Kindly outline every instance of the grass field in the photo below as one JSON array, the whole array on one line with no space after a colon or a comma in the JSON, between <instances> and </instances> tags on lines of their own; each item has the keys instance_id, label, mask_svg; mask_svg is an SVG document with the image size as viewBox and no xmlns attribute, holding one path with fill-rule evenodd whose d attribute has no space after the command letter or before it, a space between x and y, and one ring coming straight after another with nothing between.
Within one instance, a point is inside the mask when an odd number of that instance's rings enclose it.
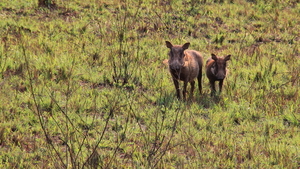
<instances>
[{"instance_id":1,"label":"grass field","mask_svg":"<svg viewBox=\"0 0 300 169\"><path fill-rule=\"evenodd\" d=\"M1 71L0 94L0 168L300 168L300 162L300 21L300 0L190 0L186 1L176 0L121 0L103 1L56 0L57 7L51 9L37 8L37 1L26 0L22 1L13 0L0 3L0 67ZM224 83L223 91L219 97L211 97L208 80L203 72L203 93L195 92L192 100L178 102L170 73L162 61L168 58L168 49L165 44L166 39L174 44L191 43L190 48L202 52L205 62L214 53L221 56L232 55L228 65L229 73Z\"/></svg>"}]
</instances>

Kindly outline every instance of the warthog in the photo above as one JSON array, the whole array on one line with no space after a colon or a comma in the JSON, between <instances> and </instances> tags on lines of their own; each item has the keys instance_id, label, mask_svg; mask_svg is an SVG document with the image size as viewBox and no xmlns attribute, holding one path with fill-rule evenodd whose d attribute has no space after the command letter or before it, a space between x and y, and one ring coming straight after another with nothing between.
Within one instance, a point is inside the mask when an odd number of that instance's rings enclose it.
<instances>
[{"instance_id":1,"label":"warthog","mask_svg":"<svg viewBox=\"0 0 300 169\"><path fill-rule=\"evenodd\" d=\"M206 65L206 74L209 80L211 89L211 95L214 95L216 92L215 85L215 81L219 81L219 91L221 94L224 79L225 79L227 73L226 64L227 61L230 60L231 55L228 55L223 58L219 57L214 54L211 54L212 57L207 60Z\"/></svg>"},{"instance_id":2,"label":"warthog","mask_svg":"<svg viewBox=\"0 0 300 169\"><path fill-rule=\"evenodd\" d=\"M203 58L201 54L197 51L193 50L187 50L190 44L191 43L186 43L183 45L173 45L168 41L166 41L166 46L170 49L168 62L169 68L175 87L177 95L177 98L180 99L180 95L179 80L183 81L184 83L182 94L185 101L186 97L186 90L188 82L190 83L191 87L190 94L190 98L192 98L194 89L195 82L194 79L197 78L198 80L198 85L200 93L202 93L202 83L201 85L202 74Z\"/></svg>"}]
</instances>

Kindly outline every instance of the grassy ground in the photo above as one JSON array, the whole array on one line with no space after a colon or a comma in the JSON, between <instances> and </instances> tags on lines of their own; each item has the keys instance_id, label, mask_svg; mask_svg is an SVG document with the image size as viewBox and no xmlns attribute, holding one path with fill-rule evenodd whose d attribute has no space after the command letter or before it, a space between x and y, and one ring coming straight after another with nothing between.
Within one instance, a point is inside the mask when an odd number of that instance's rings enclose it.
<instances>
[{"instance_id":1,"label":"grassy ground","mask_svg":"<svg viewBox=\"0 0 300 169\"><path fill-rule=\"evenodd\" d=\"M254 0L208 0L202 1L158 0L136 1L132 0L94 1L56 1L57 8L49 10L36 7L38 2L14 0L0 3L0 58L1 79L0 86L0 168L7 168L300 168L300 98L300 52L299 48L300 12L300 5L298 0L278 0L274 1ZM203 95L196 91L193 100L185 102L176 100L175 91L168 69L161 62L168 57L165 39L175 44L191 43L190 48L201 51L205 60L213 53L220 55L233 55L228 67L230 72L225 81L223 92L218 99L210 97L210 91L207 79L203 73Z\"/></svg>"}]
</instances>

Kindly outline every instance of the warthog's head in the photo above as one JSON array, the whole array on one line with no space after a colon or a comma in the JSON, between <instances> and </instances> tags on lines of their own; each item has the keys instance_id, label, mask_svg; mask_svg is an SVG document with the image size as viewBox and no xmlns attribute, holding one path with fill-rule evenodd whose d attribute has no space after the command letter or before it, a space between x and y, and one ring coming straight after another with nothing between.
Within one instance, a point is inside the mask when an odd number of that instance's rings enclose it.
<instances>
[{"instance_id":1,"label":"warthog's head","mask_svg":"<svg viewBox=\"0 0 300 169\"><path fill-rule=\"evenodd\" d=\"M190 43L186 43L183 45L173 45L168 41L166 41L166 46L170 49L169 56L168 65L169 63L169 68L174 71L178 71L179 72L182 67L183 67L185 62L184 59L185 53L184 55L184 50L188 49Z\"/></svg>"},{"instance_id":2,"label":"warthog's head","mask_svg":"<svg viewBox=\"0 0 300 169\"><path fill-rule=\"evenodd\" d=\"M212 58L215 62L214 63L211 67L211 71L215 76L217 79L218 80L223 80L226 76L226 63L229 59L230 60L231 55L228 55L223 58L219 57L218 58L215 54L211 54Z\"/></svg>"}]
</instances>

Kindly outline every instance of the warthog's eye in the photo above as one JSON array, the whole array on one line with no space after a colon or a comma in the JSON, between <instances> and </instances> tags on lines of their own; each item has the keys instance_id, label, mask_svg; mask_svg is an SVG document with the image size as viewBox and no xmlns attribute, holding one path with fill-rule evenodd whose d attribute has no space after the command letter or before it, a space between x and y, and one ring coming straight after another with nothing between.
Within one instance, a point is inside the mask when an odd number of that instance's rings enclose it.
<instances>
[{"instance_id":1,"label":"warthog's eye","mask_svg":"<svg viewBox=\"0 0 300 169\"><path fill-rule=\"evenodd\" d=\"M185 53L183 52L181 52L180 55L181 57L185 57Z\"/></svg>"},{"instance_id":2,"label":"warthog's eye","mask_svg":"<svg viewBox=\"0 0 300 169\"><path fill-rule=\"evenodd\" d=\"M168 53L170 57L173 57L174 56L172 51L171 51Z\"/></svg>"},{"instance_id":3,"label":"warthog's eye","mask_svg":"<svg viewBox=\"0 0 300 169\"><path fill-rule=\"evenodd\" d=\"M218 71L218 66L215 64L213 64L211 68L213 73L216 74Z\"/></svg>"},{"instance_id":4,"label":"warthog's eye","mask_svg":"<svg viewBox=\"0 0 300 169\"><path fill-rule=\"evenodd\" d=\"M214 65L213 63L212 68L215 69L215 64Z\"/></svg>"}]
</instances>

